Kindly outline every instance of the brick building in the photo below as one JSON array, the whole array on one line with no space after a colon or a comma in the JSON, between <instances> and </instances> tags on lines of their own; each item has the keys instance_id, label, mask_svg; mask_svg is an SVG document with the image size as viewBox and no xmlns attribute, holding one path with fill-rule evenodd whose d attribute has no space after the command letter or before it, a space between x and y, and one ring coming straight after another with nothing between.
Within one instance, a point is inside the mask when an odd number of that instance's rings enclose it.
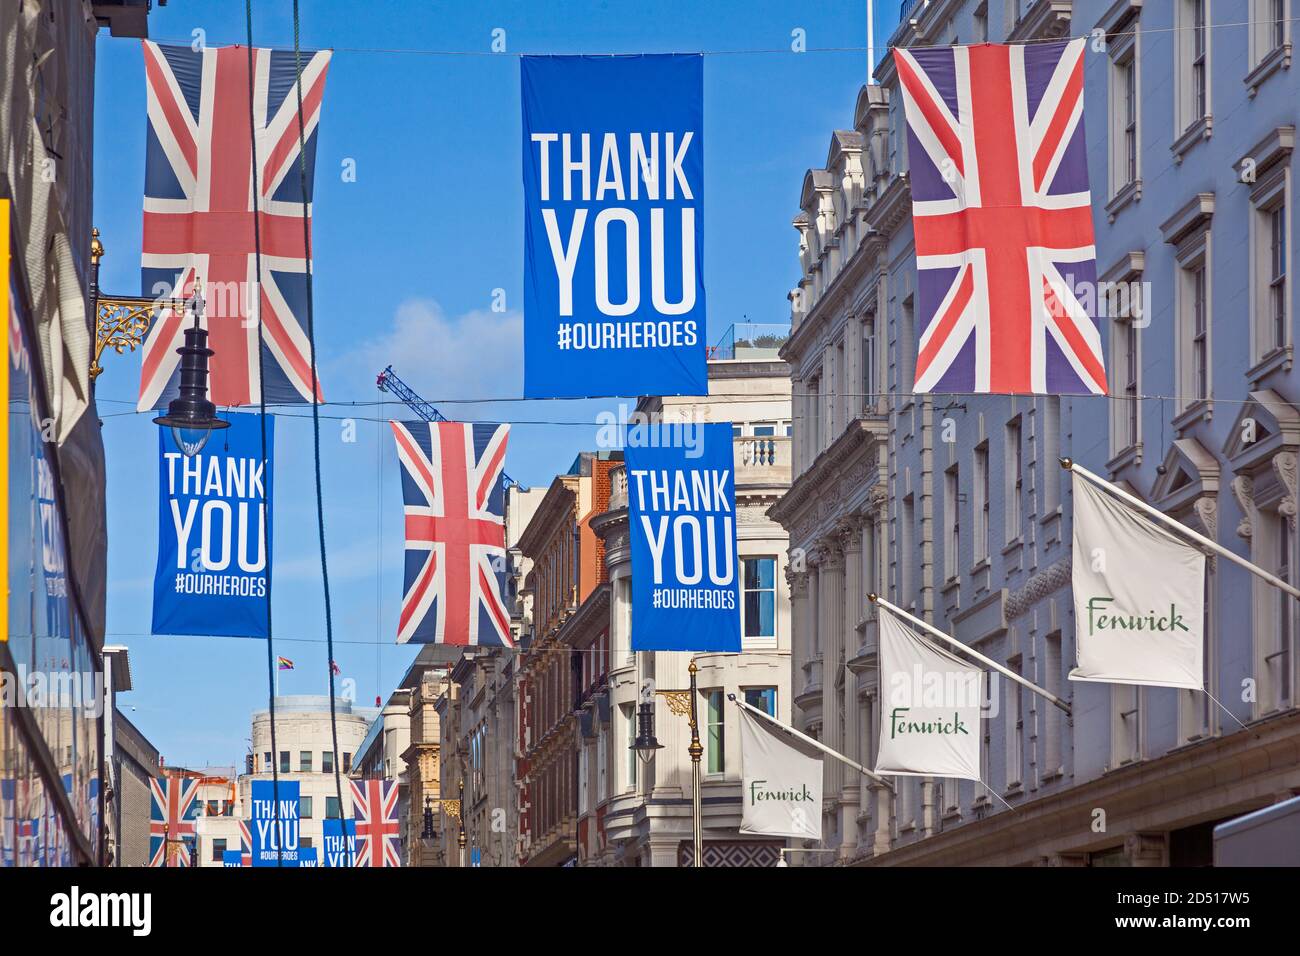
<instances>
[{"instance_id":1,"label":"brick building","mask_svg":"<svg viewBox=\"0 0 1300 956\"><path fill-rule=\"evenodd\" d=\"M554 478L519 541L519 550L533 562L524 587L532 604L531 629L522 638L517 679L519 751L516 773L519 790L519 860L526 866L564 865L576 861L577 842L579 722L573 708L577 681L571 643L577 612L606 578L603 544L591 529L592 518L606 509L610 491L610 472L621 463L621 452L583 453L579 455L568 472Z\"/></svg>"}]
</instances>

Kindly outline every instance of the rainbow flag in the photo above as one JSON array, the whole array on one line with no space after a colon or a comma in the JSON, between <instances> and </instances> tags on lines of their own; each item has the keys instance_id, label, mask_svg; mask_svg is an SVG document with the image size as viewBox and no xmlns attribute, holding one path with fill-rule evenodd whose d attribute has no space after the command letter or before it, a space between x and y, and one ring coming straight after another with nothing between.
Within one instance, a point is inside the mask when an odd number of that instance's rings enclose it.
<instances>
[{"instance_id":1,"label":"rainbow flag","mask_svg":"<svg viewBox=\"0 0 1300 956\"><path fill-rule=\"evenodd\" d=\"M278 670L294 670L294 665L293 661L285 657L281 656L278 659Z\"/></svg>"}]
</instances>

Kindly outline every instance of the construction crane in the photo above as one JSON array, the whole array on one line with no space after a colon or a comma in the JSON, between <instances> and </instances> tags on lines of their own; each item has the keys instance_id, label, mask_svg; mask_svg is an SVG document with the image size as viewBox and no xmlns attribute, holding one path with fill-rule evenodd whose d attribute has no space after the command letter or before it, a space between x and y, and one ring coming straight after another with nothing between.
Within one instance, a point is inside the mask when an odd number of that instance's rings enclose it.
<instances>
[{"instance_id":1,"label":"construction crane","mask_svg":"<svg viewBox=\"0 0 1300 956\"><path fill-rule=\"evenodd\" d=\"M435 407L420 396L397 376L390 363L377 377L377 387L382 391L389 391L413 410L426 421L449 421Z\"/></svg>"},{"instance_id":2,"label":"construction crane","mask_svg":"<svg viewBox=\"0 0 1300 956\"><path fill-rule=\"evenodd\" d=\"M419 415L423 420L431 422L450 421L432 405L424 399L402 380L394 371L390 363L377 377L376 383L379 390L390 392ZM519 484L503 471L501 477L503 489Z\"/></svg>"}]
</instances>

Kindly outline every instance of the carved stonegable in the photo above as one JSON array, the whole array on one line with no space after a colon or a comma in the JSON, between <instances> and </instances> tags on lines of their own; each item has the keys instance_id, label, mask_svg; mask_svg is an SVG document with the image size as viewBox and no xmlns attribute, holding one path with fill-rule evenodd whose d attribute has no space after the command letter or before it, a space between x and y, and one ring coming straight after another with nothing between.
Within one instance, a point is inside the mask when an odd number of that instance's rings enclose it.
<instances>
[{"instance_id":1,"label":"carved stonegable","mask_svg":"<svg viewBox=\"0 0 1300 956\"><path fill-rule=\"evenodd\" d=\"M820 549L822 556L821 566L827 570L836 571L842 571L845 564L844 554L834 540L827 540Z\"/></svg>"},{"instance_id":2,"label":"carved stonegable","mask_svg":"<svg viewBox=\"0 0 1300 956\"><path fill-rule=\"evenodd\" d=\"M807 597L808 581L808 573L805 571L795 571L787 566L784 573L788 586L789 586L792 599L797 599Z\"/></svg>"},{"instance_id":3,"label":"carved stonegable","mask_svg":"<svg viewBox=\"0 0 1300 956\"><path fill-rule=\"evenodd\" d=\"M1252 478L1246 475L1238 475L1231 483L1231 488L1244 515L1236 528L1237 536L1248 539L1252 536L1256 507L1254 501L1254 490Z\"/></svg>"},{"instance_id":4,"label":"carved stonegable","mask_svg":"<svg viewBox=\"0 0 1300 956\"><path fill-rule=\"evenodd\" d=\"M1296 526L1297 504L1297 459L1294 453L1286 451L1277 453L1272 460L1273 469L1279 479L1287 490L1287 494L1278 505L1278 511L1288 517L1290 526L1294 531Z\"/></svg>"},{"instance_id":5,"label":"carved stonegable","mask_svg":"<svg viewBox=\"0 0 1300 956\"><path fill-rule=\"evenodd\" d=\"M856 514L851 514L840 520L836 527L836 532L839 548L845 553L859 553L862 549L862 536L861 531L863 523L863 516Z\"/></svg>"},{"instance_id":6,"label":"carved stonegable","mask_svg":"<svg viewBox=\"0 0 1300 956\"><path fill-rule=\"evenodd\" d=\"M1217 500L1209 496L1203 496L1195 500L1193 506L1194 512L1202 528L1203 533L1212 541L1217 541ZM1205 556L1212 570L1215 566L1215 557L1212 553Z\"/></svg>"}]
</instances>

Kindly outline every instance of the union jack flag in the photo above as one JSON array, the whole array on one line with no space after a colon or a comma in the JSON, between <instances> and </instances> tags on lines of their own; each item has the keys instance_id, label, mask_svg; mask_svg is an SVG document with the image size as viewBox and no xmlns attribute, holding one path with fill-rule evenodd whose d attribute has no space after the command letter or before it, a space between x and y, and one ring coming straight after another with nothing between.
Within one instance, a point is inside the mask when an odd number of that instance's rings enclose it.
<instances>
[{"instance_id":1,"label":"union jack flag","mask_svg":"<svg viewBox=\"0 0 1300 956\"><path fill-rule=\"evenodd\" d=\"M190 856L185 841L194 839L196 831L193 811L198 788L198 780L180 778L151 779L150 846L150 867L190 866Z\"/></svg>"},{"instance_id":2,"label":"union jack flag","mask_svg":"<svg viewBox=\"0 0 1300 956\"><path fill-rule=\"evenodd\" d=\"M367 779L350 781L357 848L355 862L356 867L397 867L401 866L400 847L400 830L398 818L398 789L391 780Z\"/></svg>"},{"instance_id":3,"label":"union jack flag","mask_svg":"<svg viewBox=\"0 0 1300 956\"><path fill-rule=\"evenodd\" d=\"M239 820L240 840L241 866L246 867L252 867L252 838L248 820Z\"/></svg>"},{"instance_id":4,"label":"union jack flag","mask_svg":"<svg viewBox=\"0 0 1300 956\"><path fill-rule=\"evenodd\" d=\"M501 597L505 577L503 469L509 426L420 421L407 423L391 422L401 463L405 516L405 569L404 596L398 623L398 643L440 643L456 645L511 645L510 616Z\"/></svg>"},{"instance_id":5,"label":"union jack flag","mask_svg":"<svg viewBox=\"0 0 1300 956\"><path fill-rule=\"evenodd\" d=\"M16 864L17 829L16 825L17 781L12 778L0 779L0 866L13 868Z\"/></svg>"},{"instance_id":6,"label":"union jack flag","mask_svg":"<svg viewBox=\"0 0 1300 956\"><path fill-rule=\"evenodd\" d=\"M1034 394L1104 394L1107 389L1098 326L1075 290L1095 289L1096 265L1082 118L1084 39L1051 43L898 49L893 51L906 113L917 269L916 315L919 334L915 392Z\"/></svg>"},{"instance_id":7,"label":"union jack flag","mask_svg":"<svg viewBox=\"0 0 1300 956\"><path fill-rule=\"evenodd\" d=\"M40 846L43 812L41 808L43 793L40 783L24 778L9 778L0 781L0 828L3 832L0 842L3 846L2 862L5 867L42 865L44 855Z\"/></svg>"},{"instance_id":8,"label":"union jack flag","mask_svg":"<svg viewBox=\"0 0 1300 956\"><path fill-rule=\"evenodd\" d=\"M147 131L142 268L143 295L188 297L198 279L205 302L203 321L212 350L210 400L221 406L251 405L259 401L258 314L264 326L265 399L272 403L301 403L322 400L318 381L313 389L309 343L303 329L307 304L307 262L302 219L311 215L311 187L318 127L330 51L303 53L302 96L307 196L300 181L295 55L290 51L254 49L251 78L246 46L199 49L142 42L147 89ZM169 310L157 312L144 343L139 410L163 406L178 392L179 356L186 316ZM254 187L262 257L261 276L255 268ZM252 85L256 148L250 127L250 81Z\"/></svg>"}]
</instances>

